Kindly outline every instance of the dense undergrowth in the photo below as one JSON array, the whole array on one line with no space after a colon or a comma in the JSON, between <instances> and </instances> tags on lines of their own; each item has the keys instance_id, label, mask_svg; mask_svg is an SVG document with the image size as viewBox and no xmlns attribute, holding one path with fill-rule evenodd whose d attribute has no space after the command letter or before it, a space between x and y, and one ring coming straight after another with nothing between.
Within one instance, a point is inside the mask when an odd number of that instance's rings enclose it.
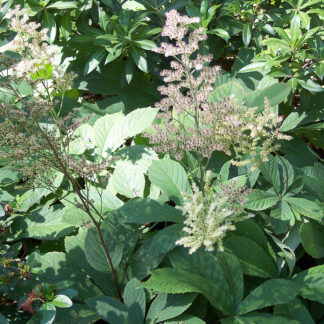
<instances>
[{"instance_id":1,"label":"dense undergrowth","mask_svg":"<svg viewBox=\"0 0 324 324\"><path fill-rule=\"evenodd\" d=\"M324 3L320 0L229 0L225 1L163 0L61 0L1 0L0 36L0 323L90 323L131 324L176 323L273 324L324 323L324 169L323 165L324 59Z\"/></svg>"}]
</instances>

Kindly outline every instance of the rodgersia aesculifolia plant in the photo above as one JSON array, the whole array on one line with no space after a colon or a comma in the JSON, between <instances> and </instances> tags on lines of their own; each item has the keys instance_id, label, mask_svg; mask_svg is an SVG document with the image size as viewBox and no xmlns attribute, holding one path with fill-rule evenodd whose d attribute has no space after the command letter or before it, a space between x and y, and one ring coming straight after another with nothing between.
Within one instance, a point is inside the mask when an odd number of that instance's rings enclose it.
<instances>
[{"instance_id":1,"label":"rodgersia aesculifolia plant","mask_svg":"<svg viewBox=\"0 0 324 324\"><path fill-rule=\"evenodd\" d=\"M166 14L166 23L161 34L171 40L167 43L162 43L160 48L154 51L174 58L170 63L171 69L162 71L163 80L168 84L158 88L164 98L156 106L162 111L159 115L160 123L153 125L155 134L146 134L156 151L170 154L178 160L182 159L185 151L196 152L202 175L206 169L208 161L214 151L221 151L233 157L233 163L237 165L257 164L261 161L266 161L269 153L278 149L277 140L290 138L278 132L277 124L282 120L271 111L268 101L265 102L265 108L263 112L257 112L256 108L248 108L240 104L232 96L219 102L212 102L208 100L213 88L215 78L221 73L220 66L209 66L212 60L212 55L199 55L199 42L207 39L203 28L198 28L189 33L189 24L200 22L198 18L191 18L179 15L177 11L172 10Z\"/></svg>"},{"instance_id":2,"label":"rodgersia aesculifolia plant","mask_svg":"<svg viewBox=\"0 0 324 324\"><path fill-rule=\"evenodd\" d=\"M54 185L53 174L56 170L65 176L77 197L71 203L85 211L91 219L96 228L111 270L118 297L122 299L112 261L100 227L103 217L89 197L90 183L97 184L96 189L100 190L101 185L106 182L109 173L107 169L113 159L107 159L99 163L88 161L86 157L72 156L69 152L70 143L76 139L75 130L89 118L75 119L75 109L64 117L59 117L62 106L58 105L55 99L59 96L63 97L65 91L72 87L75 74L67 73L54 62L54 55L58 53L58 47L47 44L44 30L39 31L39 25L28 21L28 17L23 9L17 8L8 12L9 27L17 33L15 38L7 47L7 52L1 54L0 73L0 81L4 88L8 90L8 98L1 103L0 116L0 146L4 149L0 150L0 158L8 160L11 168L19 171L25 176L25 180L32 182L34 186L44 187L54 192L58 189ZM20 90L23 82L28 82L33 94L23 94ZM12 53L19 54L14 57Z\"/></svg>"}]
</instances>

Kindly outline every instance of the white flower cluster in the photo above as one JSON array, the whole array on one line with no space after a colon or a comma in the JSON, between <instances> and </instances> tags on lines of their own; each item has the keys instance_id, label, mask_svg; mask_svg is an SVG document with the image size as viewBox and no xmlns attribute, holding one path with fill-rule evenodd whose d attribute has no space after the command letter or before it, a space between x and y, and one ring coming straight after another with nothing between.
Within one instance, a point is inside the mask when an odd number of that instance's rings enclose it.
<instances>
[{"instance_id":1,"label":"white flower cluster","mask_svg":"<svg viewBox=\"0 0 324 324\"><path fill-rule=\"evenodd\" d=\"M14 39L4 47L0 48L1 52L8 51L20 54L21 59L12 66L10 66L10 75L18 79L24 79L29 81L35 83L35 79L39 81L46 79L51 79L53 87L58 91L67 90L71 88L73 84L73 80L75 76L69 73L65 73L64 69L56 62L55 58L60 52L60 48L55 45L47 44L47 29L42 29L40 24L34 22L30 22L26 9L16 6L15 9L9 9L4 17L8 19L8 28L17 33ZM2 53L1 57L5 55Z\"/></svg>"},{"instance_id":2,"label":"white flower cluster","mask_svg":"<svg viewBox=\"0 0 324 324\"><path fill-rule=\"evenodd\" d=\"M227 231L236 230L232 221L239 220L244 208L245 198L250 191L245 187L236 188L236 182L234 181L229 185L221 185L221 194L215 192L213 187L210 184L210 179L211 173L208 171L206 176L205 195L199 189L194 182L192 186L193 194L183 194L184 200L183 206L178 207L187 218L184 222L185 226L182 230L189 234L176 242L176 244L189 248L189 253L192 254L202 246L205 246L206 250L213 251L215 243L219 250L223 250L223 240L226 235Z\"/></svg>"}]
</instances>

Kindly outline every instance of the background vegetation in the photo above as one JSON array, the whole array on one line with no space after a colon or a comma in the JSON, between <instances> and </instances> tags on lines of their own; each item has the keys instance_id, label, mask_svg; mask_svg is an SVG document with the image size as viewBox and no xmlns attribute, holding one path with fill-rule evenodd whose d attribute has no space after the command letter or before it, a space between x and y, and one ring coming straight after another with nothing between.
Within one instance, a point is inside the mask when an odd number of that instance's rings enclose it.
<instances>
[{"instance_id":1,"label":"background vegetation","mask_svg":"<svg viewBox=\"0 0 324 324\"><path fill-rule=\"evenodd\" d=\"M257 323L324 323L324 227L323 198L324 6L323 0L229 0L225 1L157 0L69 0L1 0L0 34L0 323L139 323L225 323Z\"/></svg>"}]
</instances>

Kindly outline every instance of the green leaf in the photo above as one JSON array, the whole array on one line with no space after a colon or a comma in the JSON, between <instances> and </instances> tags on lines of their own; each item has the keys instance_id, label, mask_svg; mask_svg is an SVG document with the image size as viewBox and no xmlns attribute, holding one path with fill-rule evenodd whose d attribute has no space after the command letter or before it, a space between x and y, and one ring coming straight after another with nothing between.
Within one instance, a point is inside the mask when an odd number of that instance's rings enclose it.
<instances>
[{"instance_id":1,"label":"green leaf","mask_svg":"<svg viewBox=\"0 0 324 324\"><path fill-rule=\"evenodd\" d=\"M56 37L56 33L57 29L55 20L52 14L46 10L44 11L43 20L43 28L47 28L48 30L47 34L49 43L52 44L54 41Z\"/></svg>"},{"instance_id":2,"label":"green leaf","mask_svg":"<svg viewBox=\"0 0 324 324\"><path fill-rule=\"evenodd\" d=\"M0 316L0 324L9 324L9 322L1 313Z\"/></svg>"},{"instance_id":3,"label":"green leaf","mask_svg":"<svg viewBox=\"0 0 324 324\"><path fill-rule=\"evenodd\" d=\"M324 91L324 87L310 79L305 80L307 81L300 79L298 79L299 84L305 89L310 91L313 92L322 92Z\"/></svg>"},{"instance_id":4,"label":"green leaf","mask_svg":"<svg viewBox=\"0 0 324 324\"><path fill-rule=\"evenodd\" d=\"M44 240L56 240L71 233L74 229L74 225L64 222L63 218L64 212L64 208L51 207L47 206L43 206L35 209L26 217L20 217L16 219L14 225L17 230L23 230L22 234L19 236L23 237L34 238Z\"/></svg>"},{"instance_id":5,"label":"green leaf","mask_svg":"<svg viewBox=\"0 0 324 324\"><path fill-rule=\"evenodd\" d=\"M70 298L64 295L60 294L58 295L56 295L51 302L57 307L63 308L67 308L72 306L73 304Z\"/></svg>"},{"instance_id":6,"label":"green leaf","mask_svg":"<svg viewBox=\"0 0 324 324\"><path fill-rule=\"evenodd\" d=\"M158 111L157 109L149 108L140 108L142 109L137 109L131 112L124 117L119 114L110 115L102 117L95 122L94 129L95 139L97 147L96 151L98 155L104 158L108 156L107 150L112 152L122 145L127 138L134 136L146 129L153 121Z\"/></svg>"},{"instance_id":7,"label":"green leaf","mask_svg":"<svg viewBox=\"0 0 324 324\"><path fill-rule=\"evenodd\" d=\"M318 77L322 80L323 80L324 74L324 62L320 63L315 66L315 71Z\"/></svg>"},{"instance_id":8,"label":"green leaf","mask_svg":"<svg viewBox=\"0 0 324 324\"><path fill-rule=\"evenodd\" d=\"M136 47L132 46L129 51L132 58L139 69L146 73L148 73L148 67L146 57L146 55L144 51Z\"/></svg>"},{"instance_id":9,"label":"green leaf","mask_svg":"<svg viewBox=\"0 0 324 324\"><path fill-rule=\"evenodd\" d=\"M118 193L128 198L143 197L145 184L145 179L143 174L140 169L127 162L120 161L117 165L111 178L111 184Z\"/></svg>"},{"instance_id":10,"label":"green leaf","mask_svg":"<svg viewBox=\"0 0 324 324\"><path fill-rule=\"evenodd\" d=\"M151 277L144 285L145 288L150 288L154 290L159 292L174 293L179 293L194 292L201 293L217 308L221 308L226 314L229 311L224 310L221 304L220 299L216 297L216 294L213 288L216 283L208 280L202 276L198 274L187 271L176 269L166 268L162 268L153 271Z\"/></svg>"},{"instance_id":11,"label":"green leaf","mask_svg":"<svg viewBox=\"0 0 324 324\"><path fill-rule=\"evenodd\" d=\"M101 62L107 53L105 48L101 48L92 55L87 62L84 68L84 75L86 75L88 74L97 68L97 67Z\"/></svg>"},{"instance_id":12,"label":"green leaf","mask_svg":"<svg viewBox=\"0 0 324 324\"><path fill-rule=\"evenodd\" d=\"M295 128L300 124L303 119L305 119L306 115L305 113L293 112L292 112L285 118L280 128L281 133L282 132L286 132L291 130Z\"/></svg>"},{"instance_id":13,"label":"green leaf","mask_svg":"<svg viewBox=\"0 0 324 324\"><path fill-rule=\"evenodd\" d=\"M8 167L1 167L0 170L0 186L5 186L13 184L19 182L19 181L22 177L22 174L18 173L18 172L13 170Z\"/></svg>"},{"instance_id":14,"label":"green leaf","mask_svg":"<svg viewBox=\"0 0 324 324\"><path fill-rule=\"evenodd\" d=\"M290 87L283 83L278 83L271 85L263 89L259 89L249 93L243 99L248 107L255 107L264 108L264 99L267 98L271 107L273 107L284 101L288 96L289 92L290 94L291 89Z\"/></svg>"},{"instance_id":15,"label":"green leaf","mask_svg":"<svg viewBox=\"0 0 324 324\"><path fill-rule=\"evenodd\" d=\"M111 297L105 296L90 298L86 300L86 304L92 309L97 312L102 319L107 321L111 324L115 324L128 323L128 318L129 314L127 306L115 299Z\"/></svg>"},{"instance_id":16,"label":"green leaf","mask_svg":"<svg viewBox=\"0 0 324 324\"><path fill-rule=\"evenodd\" d=\"M300 231L300 236L302 244L307 253L311 255L314 258L323 258L324 256L324 226L318 224L314 222L309 222L303 224Z\"/></svg>"},{"instance_id":17,"label":"green leaf","mask_svg":"<svg viewBox=\"0 0 324 324\"><path fill-rule=\"evenodd\" d=\"M299 273L292 278L293 281L297 283L302 285L302 288L300 294L303 297L311 300L320 302L320 303L324 304L324 264L319 266L313 267Z\"/></svg>"},{"instance_id":18,"label":"green leaf","mask_svg":"<svg viewBox=\"0 0 324 324\"><path fill-rule=\"evenodd\" d=\"M107 275L107 273L100 272L93 268L87 260L85 252L86 236L89 229L82 227L80 227L77 235L68 237L65 238L65 249L67 252L71 262L73 266L73 271L83 271L102 289L104 293L111 295L115 295L115 288L111 276Z\"/></svg>"},{"instance_id":19,"label":"green leaf","mask_svg":"<svg viewBox=\"0 0 324 324\"><path fill-rule=\"evenodd\" d=\"M261 313L253 312L253 313L243 316L238 316L234 319L237 319L237 322L231 322L234 324L262 324L299 324L302 322L294 320L291 320L286 317L278 316L267 313ZM224 323L224 324L228 324L230 323L225 322Z\"/></svg>"},{"instance_id":20,"label":"green leaf","mask_svg":"<svg viewBox=\"0 0 324 324\"><path fill-rule=\"evenodd\" d=\"M318 206L315 202L308 200L304 198L292 197L288 197L284 199L290 204L291 208L292 207L298 211L300 213L305 216L323 223L323 216L324 218L323 209Z\"/></svg>"},{"instance_id":21,"label":"green leaf","mask_svg":"<svg viewBox=\"0 0 324 324\"><path fill-rule=\"evenodd\" d=\"M90 229L87 233L85 239L85 252L87 260L92 267L101 272L110 273L111 269L106 255L104 247L103 247L97 231L96 229ZM123 250L122 246L112 237L106 231L102 231L104 241L107 246L109 246L109 252L114 268L116 268L122 260Z\"/></svg>"},{"instance_id":22,"label":"green leaf","mask_svg":"<svg viewBox=\"0 0 324 324\"><path fill-rule=\"evenodd\" d=\"M53 8L62 10L67 9L74 9L78 7L74 1L57 1L46 7L49 8Z\"/></svg>"},{"instance_id":23,"label":"green leaf","mask_svg":"<svg viewBox=\"0 0 324 324\"><path fill-rule=\"evenodd\" d=\"M138 47L144 50L152 50L158 47L157 46L153 41L146 39L142 39L144 40L134 40L133 43Z\"/></svg>"},{"instance_id":24,"label":"green leaf","mask_svg":"<svg viewBox=\"0 0 324 324\"><path fill-rule=\"evenodd\" d=\"M146 304L145 293L140 282L136 279L131 279L127 284L125 288L123 299L126 306L128 307L130 316L132 323L137 324L135 323L142 324L143 324L145 315Z\"/></svg>"},{"instance_id":25,"label":"green leaf","mask_svg":"<svg viewBox=\"0 0 324 324\"><path fill-rule=\"evenodd\" d=\"M300 19L299 15L295 15L292 20L291 22L290 31L290 35L292 44L295 44L296 42L299 38L301 34L300 25Z\"/></svg>"},{"instance_id":26,"label":"green leaf","mask_svg":"<svg viewBox=\"0 0 324 324\"><path fill-rule=\"evenodd\" d=\"M169 206L165 204L162 204L154 200L150 199L143 199L139 198L126 202L123 206L116 210L119 213L124 217L124 221L130 223L140 224L160 222L166 222L183 223L184 218L181 212L177 209Z\"/></svg>"},{"instance_id":27,"label":"green leaf","mask_svg":"<svg viewBox=\"0 0 324 324\"><path fill-rule=\"evenodd\" d=\"M278 196L271 192L264 191L257 189L255 189L248 197L247 201L246 206L249 209L258 211L267 209L276 205L278 201Z\"/></svg>"},{"instance_id":28,"label":"green leaf","mask_svg":"<svg viewBox=\"0 0 324 324\"><path fill-rule=\"evenodd\" d=\"M290 52L291 52L291 48L289 44L284 40L279 39L275 38L270 38L262 41L263 44L268 46L270 48L276 51L279 51L284 50Z\"/></svg>"},{"instance_id":29,"label":"green leaf","mask_svg":"<svg viewBox=\"0 0 324 324\"><path fill-rule=\"evenodd\" d=\"M226 249L232 252L239 260L242 266L243 270L245 274L253 276L266 277L276 277L278 274L278 272L275 261L271 255L265 250L259 244L247 237L236 235L232 235L224 241L224 245Z\"/></svg>"},{"instance_id":30,"label":"green leaf","mask_svg":"<svg viewBox=\"0 0 324 324\"><path fill-rule=\"evenodd\" d=\"M295 282L283 279L271 279L266 281L259 286L255 289L243 300L239 306L238 310L238 314L243 314L259 309L269 306L281 304L286 303L295 298L298 294L301 288L301 284L296 284Z\"/></svg>"},{"instance_id":31,"label":"green leaf","mask_svg":"<svg viewBox=\"0 0 324 324\"><path fill-rule=\"evenodd\" d=\"M149 178L152 184L161 189L166 196L171 200L178 204L181 204L183 200L182 193L192 193L191 188L188 179L188 177L183 167L178 162L171 160L163 159L165 160L153 161L151 166L149 167L148 172Z\"/></svg>"},{"instance_id":32,"label":"green leaf","mask_svg":"<svg viewBox=\"0 0 324 324\"><path fill-rule=\"evenodd\" d=\"M231 274L232 278L230 279L229 274L224 273L225 262L229 268L231 263L231 258L229 259L219 261L216 257L209 252L204 251L202 248L197 251L192 255L188 254L187 248L178 248L169 253L169 258L174 268L177 270L185 271L195 276L203 278L198 285L198 280L191 283L216 307L226 314L232 314L234 311L234 301L237 295L233 294L233 284L232 280L235 275L233 277L233 271ZM200 292L196 290L192 290L195 292ZM222 256L226 257L227 255Z\"/></svg>"},{"instance_id":33,"label":"green leaf","mask_svg":"<svg viewBox=\"0 0 324 324\"><path fill-rule=\"evenodd\" d=\"M222 38L223 39L227 42L230 38L230 36L228 32L224 29L216 28L217 29L213 29L209 31L208 30L208 34L215 34Z\"/></svg>"},{"instance_id":34,"label":"green leaf","mask_svg":"<svg viewBox=\"0 0 324 324\"><path fill-rule=\"evenodd\" d=\"M256 71L262 73L268 68L268 63L266 62L256 62L249 64L241 68L238 72L239 73L245 73L254 72Z\"/></svg>"},{"instance_id":35,"label":"green leaf","mask_svg":"<svg viewBox=\"0 0 324 324\"><path fill-rule=\"evenodd\" d=\"M246 48L249 44L251 40L252 36L252 32L251 25L249 24L244 24L243 29L242 36L243 42Z\"/></svg>"},{"instance_id":36,"label":"green leaf","mask_svg":"<svg viewBox=\"0 0 324 324\"><path fill-rule=\"evenodd\" d=\"M72 27L71 16L69 12L67 12L62 16L61 23L61 28L62 36L66 39L68 39L71 33Z\"/></svg>"},{"instance_id":37,"label":"green leaf","mask_svg":"<svg viewBox=\"0 0 324 324\"><path fill-rule=\"evenodd\" d=\"M288 316L290 319L299 321L299 323L315 324L315 323L306 307L304 305L298 298L294 299L288 303L280 305L275 306L274 309L274 314L277 315L284 316Z\"/></svg>"},{"instance_id":38,"label":"green leaf","mask_svg":"<svg viewBox=\"0 0 324 324\"><path fill-rule=\"evenodd\" d=\"M162 321L165 321L180 315L189 308L196 296L196 294L169 294L161 293L154 299L151 305L146 318L146 323L151 324Z\"/></svg>"}]
</instances>

